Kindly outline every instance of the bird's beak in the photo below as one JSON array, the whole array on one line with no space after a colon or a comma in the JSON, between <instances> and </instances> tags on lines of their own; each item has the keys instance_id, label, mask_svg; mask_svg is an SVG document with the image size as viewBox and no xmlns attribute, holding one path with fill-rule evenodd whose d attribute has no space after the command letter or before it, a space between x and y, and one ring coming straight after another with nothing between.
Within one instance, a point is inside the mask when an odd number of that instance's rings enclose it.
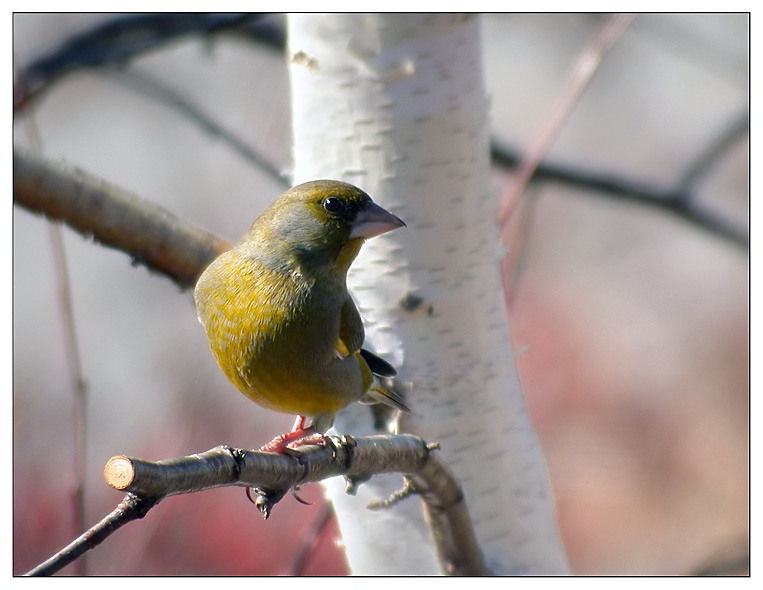
<instances>
[{"instance_id":1,"label":"bird's beak","mask_svg":"<svg viewBox=\"0 0 763 590\"><path fill-rule=\"evenodd\" d=\"M349 239L360 238L368 239L393 230L406 225L403 221L375 203L372 203L358 212L353 223Z\"/></svg>"}]
</instances>

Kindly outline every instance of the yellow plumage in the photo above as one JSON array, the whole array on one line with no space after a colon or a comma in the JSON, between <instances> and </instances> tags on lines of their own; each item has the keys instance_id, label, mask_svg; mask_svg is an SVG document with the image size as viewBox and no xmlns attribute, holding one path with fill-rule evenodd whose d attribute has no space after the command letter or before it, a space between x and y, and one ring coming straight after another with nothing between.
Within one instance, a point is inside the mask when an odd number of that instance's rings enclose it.
<instances>
[{"instance_id":1,"label":"yellow plumage","mask_svg":"<svg viewBox=\"0 0 763 590\"><path fill-rule=\"evenodd\" d=\"M212 351L221 369L236 387L261 406L281 412L312 417L312 431L322 432L332 424L334 415L343 408L370 395L399 409L405 409L405 404L391 391L376 387L367 358L376 366L394 372L388 365L361 348L364 338L363 323L346 287L347 270L366 239L404 225L399 219L372 202L368 195L353 186L335 181L314 181L294 188L281 195L255 222L244 238L229 251L217 258L200 277L195 290L195 299L199 318L206 331Z\"/></svg>"}]
</instances>

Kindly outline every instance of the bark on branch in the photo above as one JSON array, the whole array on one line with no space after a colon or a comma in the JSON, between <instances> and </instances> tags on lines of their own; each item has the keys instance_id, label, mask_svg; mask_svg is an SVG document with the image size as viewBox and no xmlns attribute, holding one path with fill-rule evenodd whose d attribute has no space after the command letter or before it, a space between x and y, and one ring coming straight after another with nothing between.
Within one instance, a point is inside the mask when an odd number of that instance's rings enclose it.
<instances>
[{"instance_id":1,"label":"bark on branch","mask_svg":"<svg viewBox=\"0 0 763 590\"><path fill-rule=\"evenodd\" d=\"M14 148L14 202L33 212L42 214L50 220L63 222L81 234L106 246L124 251L134 262L165 275L184 288L192 287L200 273L218 255L230 248L228 243L163 209L75 167L43 159Z\"/></svg>"},{"instance_id":2,"label":"bark on branch","mask_svg":"<svg viewBox=\"0 0 763 590\"><path fill-rule=\"evenodd\" d=\"M325 444L301 445L290 455L239 449L221 446L199 454L156 462L122 456L112 457L105 466L104 475L110 486L129 493L114 511L64 549L32 570L26 575L51 575L98 544L123 525L146 514L150 508L167 496L195 492L228 485L246 486L255 489L257 506L266 519L275 504L290 490L303 484L342 474L348 482L348 493L353 493L359 484L380 473L402 473L406 479L405 492L388 504L394 504L405 496L416 494L422 497L443 572L452 575L479 575L488 573L475 539L461 489L453 476L432 451L437 448L412 435L385 435L360 438L327 436Z\"/></svg>"}]
</instances>

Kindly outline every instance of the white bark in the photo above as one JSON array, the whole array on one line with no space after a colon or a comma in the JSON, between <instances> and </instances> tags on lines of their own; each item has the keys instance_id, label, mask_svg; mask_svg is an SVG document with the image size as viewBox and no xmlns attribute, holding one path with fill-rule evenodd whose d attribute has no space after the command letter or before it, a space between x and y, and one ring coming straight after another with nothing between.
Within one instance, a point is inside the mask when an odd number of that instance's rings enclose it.
<instances>
[{"instance_id":1,"label":"white bark","mask_svg":"<svg viewBox=\"0 0 763 590\"><path fill-rule=\"evenodd\" d=\"M442 458L461 480L479 542L493 573L557 574L566 572L544 461L523 400L510 341L500 273L495 191L490 187L488 109L483 82L478 18L464 15L291 15L289 21L294 127L295 184L317 178L337 178L357 185L405 221L408 227L368 241L350 273L350 286L366 323L367 340L399 369L401 378L414 384L408 400L414 412L402 422L402 430L441 444ZM360 486L358 497L346 497L341 480L326 484L336 507L351 566L355 574L439 574L418 501L411 499L386 511L372 512L364 509L369 500L384 497L401 485L399 478L377 478ZM358 406L342 412L335 428L341 433L362 434L371 432L368 408ZM405 311L398 303L408 293L423 299L414 311Z\"/></svg>"}]
</instances>

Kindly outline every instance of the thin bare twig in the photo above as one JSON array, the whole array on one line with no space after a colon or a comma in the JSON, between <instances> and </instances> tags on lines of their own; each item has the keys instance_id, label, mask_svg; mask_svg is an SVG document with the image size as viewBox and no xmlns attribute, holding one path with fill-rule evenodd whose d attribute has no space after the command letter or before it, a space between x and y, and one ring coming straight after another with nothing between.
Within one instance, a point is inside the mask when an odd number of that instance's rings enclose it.
<instances>
[{"instance_id":1,"label":"thin bare twig","mask_svg":"<svg viewBox=\"0 0 763 590\"><path fill-rule=\"evenodd\" d=\"M326 503L310 531L306 536L303 544L295 559L291 568L290 575L297 576L304 575L305 569L309 558L322 538L330 521L334 514L334 511L331 504Z\"/></svg>"},{"instance_id":2,"label":"thin bare twig","mask_svg":"<svg viewBox=\"0 0 763 590\"><path fill-rule=\"evenodd\" d=\"M68 267L62 234L59 226L51 224L49 230L58 293L59 309L62 320L62 328L64 339L64 353L66 357L73 396L73 462L74 484L72 492L72 526L74 534L79 535L85 528L85 477L87 430L87 388L82 369L79 345L74 318ZM34 113L30 113L24 120L33 146L38 153L42 152L42 140ZM87 572L87 562L84 557L77 561L76 570L77 575L84 576Z\"/></svg>"},{"instance_id":3,"label":"thin bare twig","mask_svg":"<svg viewBox=\"0 0 763 590\"><path fill-rule=\"evenodd\" d=\"M288 180L281 168L271 162L264 156L253 149L231 131L220 124L217 120L206 113L197 105L192 103L182 95L159 80L145 73L140 73L133 70L109 68L104 67L94 70L122 84L171 107L174 111L192 121L206 132L224 142L234 151L263 171L270 177L279 182L285 187L289 186Z\"/></svg>"},{"instance_id":4,"label":"thin bare twig","mask_svg":"<svg viewBox=\"0 0 763 590\"><path fill-rule=\"evenodd\" d=\"M604 24L598 34L575 61L566 89L560 93L557 103L545 119L543 126L521 162L515 178L503 194L499 208L498 219L500 225L504 226L515 207L517 200L550 147L573 108L577 103L583 91L587 87L603 56L629 26L635 15L630 14L617 14L610 17Z\"/></svg>"},{"instance_id":5,"label":"thin bare twig","mask_svg":"<svg viewBox=\"0 0 763 590\"><path fill-rule=\"evenodd\" d=\"M160 501L161 497L141 497L129 492L115 510L94 526L57 553L25 574L29 576L46 576L56 573L91 549L97 546L118 529L135 519L141 518L155 505Z\"/></svg>"},{"instance_id":6,"label":"thin bare twig","mask_svg":"<svg viewBox=\"0 0 763 590\"><path fill-rule=\"evenodd\" d=\"M75 326L67 261L60 226L49 225L57 283L59 287L59 300L65 343L64 348L68 363L71 383L74 394L74 424L73 428L74 440L73 460L74 458L73 525L78 534L85 529L85 491L84 487L85 477L87 429L87 408L88 404L87 387L83 374L80 357L78 340ZM86 575L86 563L84 559L77 562L77 575Z\"/></svg>"}]
</instances>

